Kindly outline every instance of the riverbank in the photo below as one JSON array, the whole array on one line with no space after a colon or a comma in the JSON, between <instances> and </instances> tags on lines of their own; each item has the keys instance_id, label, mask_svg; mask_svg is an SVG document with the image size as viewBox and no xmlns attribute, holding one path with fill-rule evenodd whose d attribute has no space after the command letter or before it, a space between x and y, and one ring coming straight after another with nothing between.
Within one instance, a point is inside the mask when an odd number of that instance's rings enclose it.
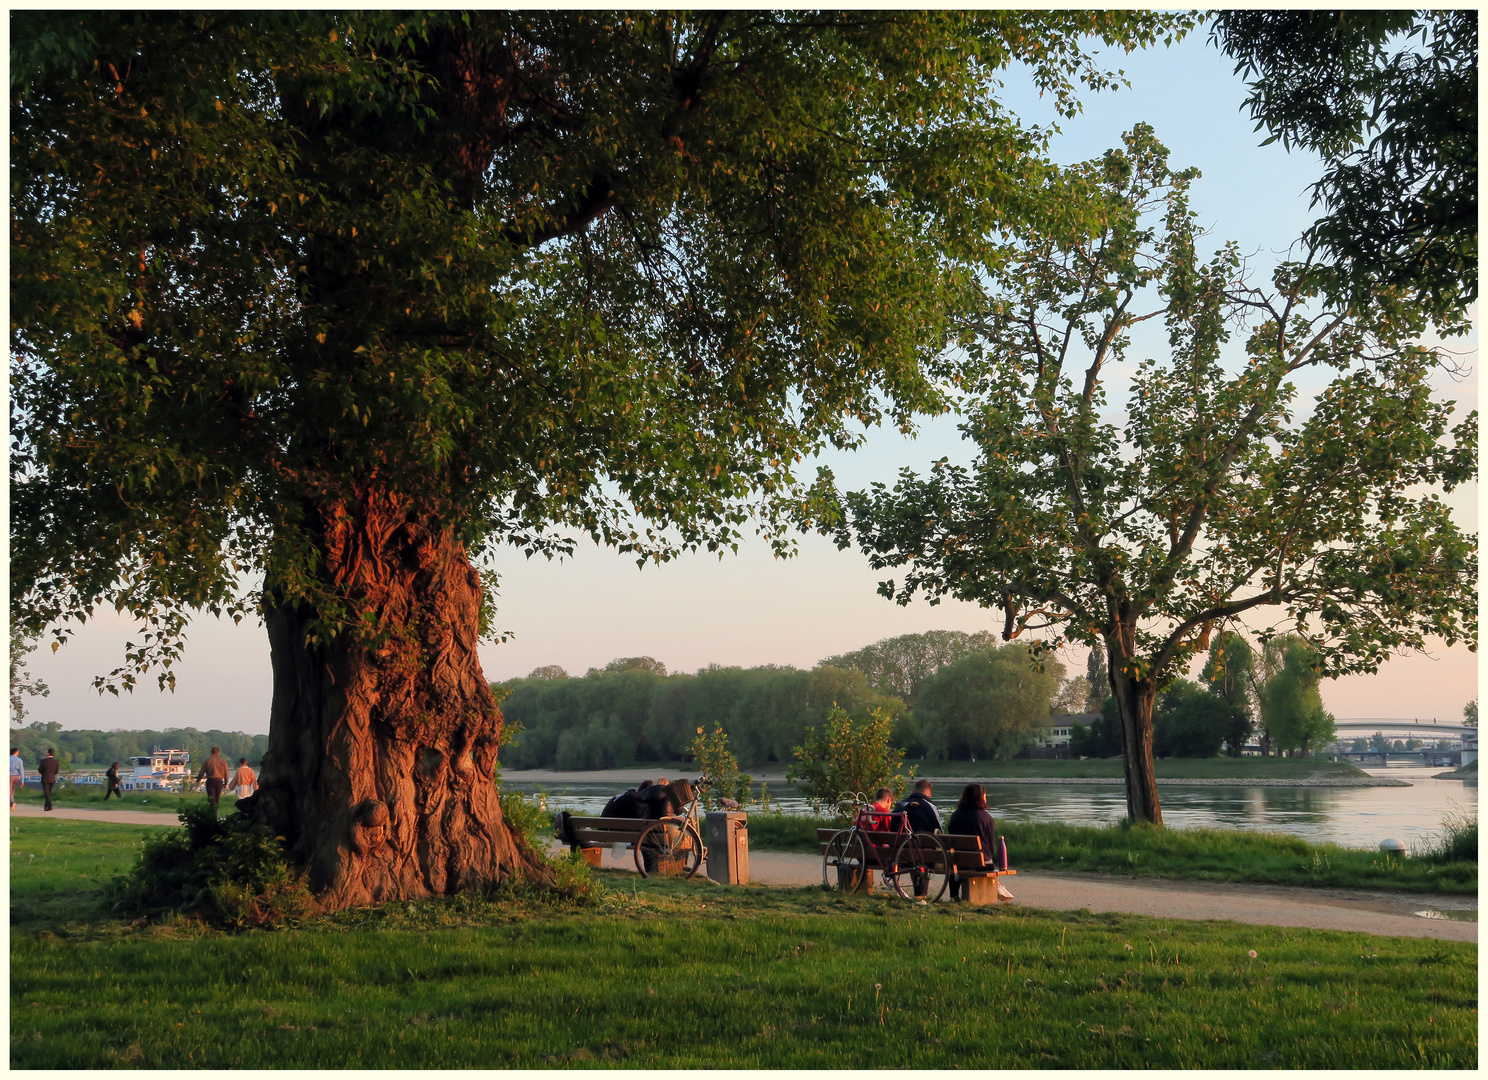
<instances>
[{"instance_id":1,"label":"riverbank","mask_svg":"<svg viewBox=\"0 0 1488 1080\"><path fill-rule=\"evenodd\" d=\"M1216 758L1208 759L1160 759L1155 763L1159 786L1234 786L1350 788L1410 786L1405 781L1368 774L1351 763L1289 758ZM1124 784L1124 765L1119 759L1027 760L969 762L914 760L904 762L917 775L943 784L1074 784L1104 786ZM619 791L646 778L696 776L696 763L644 763L621 769L587 770L503 770L502 780L525 784L616 784ZM788 784L782 763L747 768L756 784Z\"/></svg>"},{"instance_id":2,"label":"riverbank","mask_svg":"<svg viewBox=\"0 0 1488 1080\"><path fill-rule=\"evenodd\" d=\"M1434 779L1471 781L1476 784L1478 773L1477 766L1479 762L1475 760L1466 765L1450 771L1433 774Z\"/></svg>"}]
</instances>

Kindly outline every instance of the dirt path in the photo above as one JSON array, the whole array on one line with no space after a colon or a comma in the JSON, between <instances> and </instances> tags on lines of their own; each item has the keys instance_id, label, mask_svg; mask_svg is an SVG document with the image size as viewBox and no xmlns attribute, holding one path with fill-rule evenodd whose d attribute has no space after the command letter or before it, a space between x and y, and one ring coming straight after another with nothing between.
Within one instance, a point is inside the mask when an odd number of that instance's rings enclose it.
<instances>
[{"instance_id":1,"label":"dirt path","mask_svg":"<svg viewBox=\"0 0 1488 1080\"><path fill-rule=\"evenodd\" d=\"M1477 923L1417 916L1416 911L1476 910L1476 898L1192 881L1134 880L1103 875L1026 871L1004 881L1019 905L1050 910L1088 910L1185 919L1221 919L1263 925L1364 932L1381 935L1423 937L1476 943ZM750 851L751 881L762 885L805 886L821 885L821 859L804 854ZM18 804L14 817L90 820L169 827L178 823L171 815L141 811L58 808L48 814L39 807ZM633 859L629 851L620 859L608 848L602 864L607 868L633 870Z\"/></svg>"},{"instance_id":2,"label":"dirt path","mask_svg":"<svg viewBox=\"0 0 1488 1080\"><path fill-rule=\"evenodd\" d=\"M1025 871L1003 880L1019 905L1050 910L1088 910L1196 920L1221 919L1253 924L1348 931L1470 942L1477 942L1477 923L1417 916L1419 910L1476 909L1476 898L1259 885L1146 879L1141 881L1090 874L1066 874L1049 871ZM820 858L803 854L750 851L750 881L763 885L805 886L822 884ZM630 852L621 860L607 849L603 864L606 868L634 869Z\"/></svg>"},{"instance_id":3,"label":"dirt path","mask_svg":"<svg viewBox=\"0 0 1488 1080\"><path fill-rule=\"evenodd\" d=\"M158 812L134 810L86 809L69 808L59 806L48 812L39 806L19 803L11 813L12 817L65 819L70 820L86 820L167 827L176 826L180 823L175 813L162 811Z\"/></svg>"}]
</instances>

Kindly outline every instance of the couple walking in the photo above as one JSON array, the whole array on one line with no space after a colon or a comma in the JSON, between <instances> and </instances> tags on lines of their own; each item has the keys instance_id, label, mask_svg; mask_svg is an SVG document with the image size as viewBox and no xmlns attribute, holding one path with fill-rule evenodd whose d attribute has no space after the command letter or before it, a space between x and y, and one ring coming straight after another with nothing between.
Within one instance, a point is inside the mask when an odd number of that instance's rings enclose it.
<instances>
[{"instance_id":1,"label":"couple walking","mask_svg":"<svg viewBox=\"0 0 1488 1080\"><path fill-rule=\"evenodd\" d=\"M197 776L198 782L205 778L208 802L215 811L221 796L227 785L229 772L228 760L221 756L219 747L213 746L210 755L204 762ZM238 799L246 799L259 786L254 772L247 764L247 757L242 757L232 782Z\"/></svg>"}]
</instances>

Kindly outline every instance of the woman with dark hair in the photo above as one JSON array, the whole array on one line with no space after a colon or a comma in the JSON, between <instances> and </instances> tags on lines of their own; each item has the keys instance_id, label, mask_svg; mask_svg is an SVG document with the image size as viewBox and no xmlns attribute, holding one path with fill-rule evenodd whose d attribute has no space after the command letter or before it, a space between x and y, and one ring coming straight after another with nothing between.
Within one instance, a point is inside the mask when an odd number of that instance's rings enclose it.
<instances>
[{"instance_id":1,"label":"woman with dark hair","mask_svg":"<svg viewBox=\"0 0 1488 1080\"><path fill-rule=\"evenodd\" d=\"M994 820L986 809L987 803L985 790L982 785L972 783L965 787L959 801L948 822L947 832L954 835L974 835L980 837L982 850L986 862L983 869L990 870L996 869L997 839ZM963 883L954 877L950 883L950 895L952 900L960 899Z\"/></svg>"}]
</instances>

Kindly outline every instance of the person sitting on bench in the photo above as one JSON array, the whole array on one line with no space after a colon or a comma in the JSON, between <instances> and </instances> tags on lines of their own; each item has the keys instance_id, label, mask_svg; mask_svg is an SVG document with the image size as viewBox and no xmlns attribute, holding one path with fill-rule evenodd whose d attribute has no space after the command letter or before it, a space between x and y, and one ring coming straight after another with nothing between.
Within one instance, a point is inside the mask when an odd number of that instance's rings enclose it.
<instances>
[{"instance_id":1,"label":"person sitting on bench","mask_svg":"<svg viewBox=\"0 0 1488 1080\"><path fill-rule=\"evenodd\" d=\"M913 793L895 808L899 811L906 813L911 831L915 833L942 833L942 825L938 810L931 800L933 789L931 780L922 778L916 782ZM929 878L927 874L911 872L914 895L918 898L924 898L928 893Z\"/></svg>"},{"instance_id":2,"label":"person sitting on bench","mask_svg":"<svg viewBox=\"0 0 1488 1080\"><path fill-rule=\"evenodd\" d=\"M858 827L871 830L889 830L895 825L892 816L893 808L893 790L887 787L881 787L877 791L871 804L862 810L858 816Z\"/></svg>"},{"instance_id":3,"label":"person sitting on bench","mask_svg":"<svg viewBox=\"0 0 1488 1080\"><path fill-rule=\"evenodd\" d=\"M984 860L983 871L997 871L997 839L994 820L988 812L985 788L979 784L968 784L964 789L959 801L949 820L947 831L953 835L974 835L979 837ZM952 900L960 899L964 885L958 876L951 879L950 894ZM1006 892L999 883L999 895L1011 900L1011 894Z\"/></svg>"}]
</instances>

